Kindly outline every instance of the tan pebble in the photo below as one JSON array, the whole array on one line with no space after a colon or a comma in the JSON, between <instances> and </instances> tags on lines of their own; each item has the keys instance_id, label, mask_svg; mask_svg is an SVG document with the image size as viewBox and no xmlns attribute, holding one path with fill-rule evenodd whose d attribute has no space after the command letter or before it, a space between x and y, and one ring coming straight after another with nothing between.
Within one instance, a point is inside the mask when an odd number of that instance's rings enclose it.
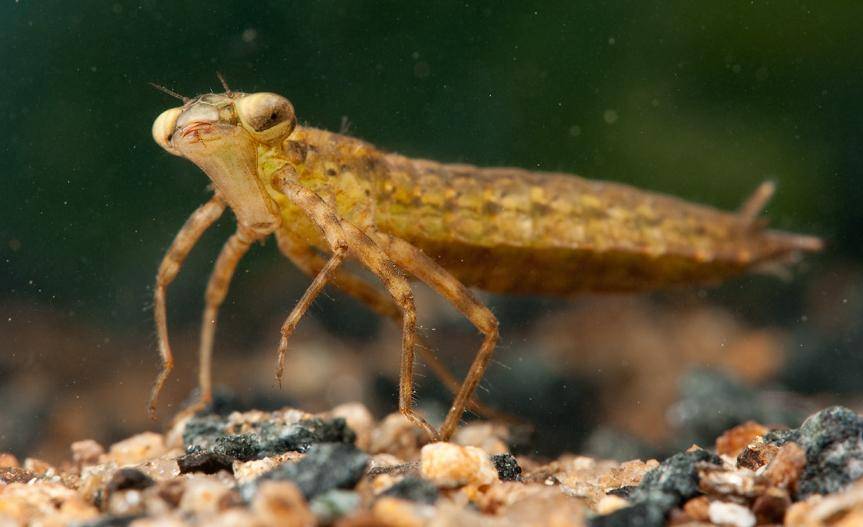
<instances>
[{"instance_id":1,"label":"tan pebble","mask_svg":"<svg viewBox=\"0 0 863 527\"><path fill-rule=\"evenodd\" d=\"M780 447L772 461L768 464L764 470L763 475L773 486L780 488L790 488L795 484L806 465L806 455L804 450L797 444L792 441Z\"/></svg>"},{"instance_id":2,"label":"tan pebble","mask_svg":"<svg viewBox=\"0 0 863 527\"><path fill-rule=\"evenodd\" d=\"M464 446L471 446L480 448L492 455L510 453L506 441L508 437L508 431L506 427L500 424L483 422L469 424L457 430L451 442Z\"/></svg>"},{"instance_id":3,"label":"tan pebble","mask_svg":"<svg viewBox=\"0 0 863 527\"><path fill-rule=\"evenodd\" d=\"M446 487L457 487L465 485L487 485L498 480L497 471L489 458L487 453L475 447L466 447L444 442L439 442L424 446L421 451L421 465L420 469L423 476L439 486Z\"/></svg>"},{"instance_id":4,"label":"tan pebble","mask_svg":"<svg viewBox=\"0 0 863 527\"><path fill-rule=\"evenodd\" d=\"M863 507L859 506L854 509L837 521L830 526L832 527L860 527L863 523Z\"/></svg>"},{"instance_id":5,"label":"tan pebble","mask_svg":"<svg viewBox=\"0 0 863 527\"><path fill-rule=\"evenodd\" d=\"M97 509L84 501L75 491L57 482L43 480L32 483L11 483L2 487L2 499L0 499L0 518L9 517L23 524L32 525L63 525L93 518L98 514Z\"/></svg>"},{"instance_id":6,"label":"tan pebble","mask_svg":"<svg viewBox=\"0 0 863 527\"><path fill-rule=\"evenodd\" d=\"M99 516L99 512L97 508L91 504L76 495L76 497L68 499L61 504L59 511L59 518L63 518L61 523L75 523L93 519Z\"/></svg>"},{"instance_id":7,"label":"tan pebble","mask_svg":"<svg viewBox=\"0 0 863 527\"><path fill-rule=\"evenodd\" d=\"M376 495L382 493L403 479L403 476L396 476L388 474L381 474L371 478L370 487L371 491Z\"/></svg>"},{"instance_id":8,"label":"tan pebble","mask_svg":"<svg viewBox=\"0 0 863 527\"><path fill-rule=\"evenodd\" d=\"M232 492L227 485L212 476L200 476L196 475L191 477L186 481L185 489L178 507L181 511L202 514L211 513L215 513L223 509Z\"/></svg>"},{"instance_id":9,"label":"tan pebble","mask_svg":"<svg viewBox=\"0 0 863 527\"><path fill-rule=\"evenodd\" d=\"M162 481L170 480L180 475L180 469L176 460L179 454L173 453L168 454L152 459L138 466L138 469L157 482Z\"/></svg>"},{"instance_id":10,"label":"tan pebble","mask_svg":"<svg viewBox=\"0 0 863 527\"><path fill-rule=\"evenodd\" d=\"M753 421L748 421L726 431L718 437L715 443L717 454L730 456L735 458L741 453L744 448L757 438L762 436L769 432L768 428L760 424Z\"/></svg>"},{"instance_id":11,"label":"tan pebble","mask_svg":"<svg viewBox=\"0 0 863 527\"><path fill-rule=\"evenodd\" d=\"M97 495L110 480L116 470L116 466L113 462L104 464L87 466L82 469L78 487L78 491L85 500L90 501L94 501Z\"/></svg>"},{"instance_id":12,"label":"tan pebble","mask_svg":"<svg viewBox=\"0 0 863 527\"><path fill-rule=\"evenodd\" d=\"M166 514L160 516L141 518L135 520L129 524L129 527L187 527L189 524L179 517L175 515L170 515ZM237 526L241 524L233 524Z\"/></svg>"},{"instance_id":13,"label":"tan pebble","mask_svg":"<svg viewBox=\"0 0 863 527\"><path fill-rule=\"evenodd\" d=\"M238 483L244 483L253 480L262 474L271 470L282 463L297 461L303 457L303 454L296 452L288 452L281 454L261 459L244 462L234 461L232 469L235 477Z\"/></svg>"},{"instance_id":14,"label":"tan pebble","mask_svg":"<svg viewBox=\"0 0 863 527\"><path fill-rule=\"evenodd\" d=\"M398 413L388 415L373 431L369 450L371 454L387 453L406 460L415 459L419 451L419 447L423 440L422 432L402 415Z\"/></svg>"},{"instance_id":15,"label":"tan pebble","mask_svg":"<svg viewBox=\"0 0 863 527\"><path fill-rule=\"evenodd\" d=\"M0 468L20 468L20 464L16 456L10 453L4 452L0 454Z\"/></svg>"},{"instance_id":16,"label":"tan pebble","mask_svg":"<svg viewBox=\"0 0 863 527\"><path fill-rule=\"evenodd\" d=\"M237 508L232 508L221 513L214 518L210 519L206 522L207 527L265 527L266 524L258 520L254 514L248 510Z\"/></svg>"},{"instance_id":17,"label":"tan pebble","mask_svg":"<svg viewBox=\"0 0 863 527\"><path fill-rule=\"evenodd\" d=\"M378 469L382 469L400 466L406 464L403 460L391 454L377 454L371 457L368 470L371 471Z\"/></svg>"},{"instance_id":18,"label":"tan pebble","mask_svg":"<svg viewBox=\"0 0 863 527\"><path fill-rule=\"evenodd\" d=\"M152 432L144 432L121 441L111 446L107 458L121 466L127 465L138 464L162 455L166 451L163 436Z\"/></svg>"},{"instance_id":19,"label":"tan pebble","mask_svg":"<svg viewBox=\"0 0 863 527\"><path fill-rule=\"evenodd\" d=\"M73 442L70 446L73 460L78 466L93 465L100 463L100 458L104 453L104 449L97 441L89 439Z\"/></svg>"},{"instance_id":20,"label":"tan pebble","mask_svg":"<svg viewBox=\"0 0 863 527\"><path fill-rule=\"evenodd\" d=\"M356 434L356 447L367 452L371 445L372 434L375 427L375 421L371 413L365 406L360 403L346 403L336 407L330 412L333 417L339 417L344 418L347 424Z\"/></svg>"},{"instance_id":21,"label":"tan pebble","mask_svg":"<svg viewBox=\"0 0 863 527\"><path fill-rule=\"evenodd\" d=\"M108 498L107 512L114 515L121 516L138 515L144 512L145 507L143 495L142 491L135 489L112 492Z\"/></svg>"},{"instance_id":22,"label":"tan pebble","mask_svg":"<svg viewBox=\"0 0 863 527\"><path fill-rule=\"evenodd\" d=\"M618 510L629 506L630 504L627 500L621 497L613 495L606 495L598 501L595 507L596 512L602 515L609 514Z\"/></svg>"},{"instance_id":23,"label":"tan pebble","mask_svg":"<svg viewBox=\"0 0 863 527\"><path fill-rule=\"evenodd\" d=\"M426 525L428 521L434 513L433 507L391 497L383 497L375 502L372 511L375 518L381 523L378 524L387 527L422 527Z\"/></svg>"},{"instance_id":24,"label":"tan pebble","mask_svg":"<svg viewBox=\"0 0 863 527\"><path fill-rule=\"evenodd\" d=\"M754 527L756 524L756 519L753 513L747 508L739 504L719 501L713 501L708 508L709 519L712 523L721 525L737 527Z\"/></svg>"},{"instance_id":25,"label":"tan pebble","mask_svg":"<svg viewBox=\"0 0 863 527\"><path fill-rule=\"evenodd\" d=\"M505 510L501 514L508 522L504 525L508 526L577 527L585 527L588 508L580 500L558 493L554 495L547 494L541 497L521 500Z\"/></svg>"},{"instance_id":26,"label":"tan pebble","mask_svg":"<svg viewBox=\"0 0 863 527\"><path fill-rule=\"evenodd\" d=\"M647 461L635 460L625 462L603 474L599 478L599 485L603 487L606 491L612 489L628 486L638 485L645 474L649 471L659 466L659 462L653 458Z\"/></svg>"},{"instance_id":27,"label":"tan pebble","mask_svg":"<svg viewBox=\"0 0 863 527\"><path fill-rule=\"evenodd\" d=\"M844 491L825 496L813 495L805 501L792 504L785 516L785 525L789 527L822 527L826 526L835 527L834 519L849 517L859 517L859 513L863 508L863 480L859 480ZM840 524L844 527L856 527L857 524Z\"/></svg>"},{"instance_id":28,"label":"tan pebble","mask_svg":"<svg viewBox=\"0 0 863 527\"><path fill-rule=\"evenodd\" d=\"M537 499L537 497L560 494L560 490L555 487L549 487L537 484L524 484L520 482L506 481L501 481L493 484L473 498L472 504L485 514L498 514L501 508L505 508L525 499Z\"/></svg>"},{"instance_id":29,"label":"tan pebble","mask_svg":"<svg viewBox=\"0 0 863 527\"><path fill-rule=\"evenodd\" d=\"M293 483L285 481L266 481L260 485L252 503L252 510L257 520L268 526L305 527L315 525L315 518L298 488Z\"/></svg>"},{"instance_id":30,"label":"tan pebble","mask_svg":"<svg viewBox=\"0 0 863 527\"><path fill-rule=\"evenodd\" d=\"M709 512L710 500L705 496L699 496L687 501L683 506L683 510L690 519L697 521L707 521L709 518Z\"/></svg>"},{"instance_id":31,"label":"tan pebble","mask_svg":"<svg viewBox=\"0 0 863 527\"><path fill-rule=\"evenodd\" d=\"M190 414L180 414L183 416L174 419L169 430L164 434L164 441L166 448L173 449L184 449L185 445L183 439L183 433L188 422L193 416Z\"/></svg>"},{"instance_id":32,"label":"tan pebble","mask_svg":"<svg viewBox=\"0 0 863 527\"><path fill-rule=\"evenodd\" d=\"M712 465L707 465L699 471L699 489L710 495L728 495L754 497L764 492L764 481L756 476L755 472L748 469L729 469Z\"/></svg>"},{"instance_id":33,"label":"tan pebble","mask_svg":"<svg viewBox=\"0 0 863 527\"><path fill-rule=\"evenodd\" d=\"M28 471L38 476L49 477L56 475L57 472L54 466L47 462L36 458L26 458L24 462L23 468Z\"/></svg>"}]
</instances>

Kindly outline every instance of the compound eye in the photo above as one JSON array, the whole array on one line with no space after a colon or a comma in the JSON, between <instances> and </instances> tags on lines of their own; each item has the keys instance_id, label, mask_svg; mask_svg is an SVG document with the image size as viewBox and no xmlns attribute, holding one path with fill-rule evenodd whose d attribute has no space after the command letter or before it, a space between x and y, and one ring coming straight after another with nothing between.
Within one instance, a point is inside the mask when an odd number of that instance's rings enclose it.
<instances>
[{"instance_id":1,"label":"compound eye","mask_svg":"<svg viewBox=\"0 0 863 527\"><path fill-rule=\"evenodd\" d=\"M296 119L293 107L287 99L277 94L264 92L247 95L236 102L237 113L243 126L257 139L266 142L270 142L284 137L290 134L296 123Z\"/></svg>"},{"instance_id":2,"label":"compound eye","mask_svg":"<svg viewBox=\"0 0 863 527\"><path fill-rule=\"evenodd\" d=\"M171 143L171 139L176 127L177 120L182 112L182 108L172 108L161 113L156 119L153 124L152 133L154 140L164 149L174 155L183 156Z\"/></svg>"}]
</instances>

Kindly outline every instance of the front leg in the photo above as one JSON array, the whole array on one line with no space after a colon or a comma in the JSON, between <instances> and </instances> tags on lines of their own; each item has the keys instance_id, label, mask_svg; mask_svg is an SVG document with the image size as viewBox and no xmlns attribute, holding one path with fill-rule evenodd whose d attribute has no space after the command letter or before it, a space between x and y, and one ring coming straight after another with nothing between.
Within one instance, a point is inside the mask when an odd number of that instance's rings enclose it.
<instances>
[{"instance_id":1,"label":"front leg","mask_svg":"<svg viewBox=\"0 0 863 527\"><path fill-rule=\"evenodd\" d=\"M268 235L272 229L258 232L238 225L237 230L224 245L216 261L207 286L205 297L205 307L202 320L199 354L199 379L200 397L198 403L191 408L198 411L212 401L212 351L218 311L226 296L238 263L254 242Z\"/></svg>"},{"instance_id":2,"label":"front leg","mask_svg":"<svg viewBox=\"0 0 863 527\"><path fill-rule=\"evenodd\" d=\"M205 231L220 217L226 206L221 197L217 193L206 203L197 209L189 218L177 234L161 263L158 271L154 295L154 316L156 324L159 350L162 361L162 366L153 387L148 405L148 412L151 418L155 420L157 403L161 391L173 367L173 355L169 342L166 312L166 289L176 276L189 253Z\"/></svg>"}]
</instances>

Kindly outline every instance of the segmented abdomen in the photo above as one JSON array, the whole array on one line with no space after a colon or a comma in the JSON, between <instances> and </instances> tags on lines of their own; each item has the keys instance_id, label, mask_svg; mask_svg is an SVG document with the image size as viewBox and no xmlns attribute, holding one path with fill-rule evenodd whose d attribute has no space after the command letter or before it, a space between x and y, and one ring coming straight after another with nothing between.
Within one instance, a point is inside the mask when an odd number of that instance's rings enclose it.
<instances>
[{"instance_id":1,"label":"segmented abdomen","mask_svg":"<svg viewBox=\"0 0 863 527\"><path fill-rule=\"evenodd\" d=\"M742 222L739 216L619 184L590 181L567 174L539 173L516 169L485 169L464 165L449 165L391 155L386 156L374 182L376 207L375 222L380 230L400 237L423 249L466 284L497 292L551 293L564 294L580 291L626 291L648 289L671 284L712 282L742 271L755 262L777 256L782 250L781 240Z\"/></svg>"}]
</instances>

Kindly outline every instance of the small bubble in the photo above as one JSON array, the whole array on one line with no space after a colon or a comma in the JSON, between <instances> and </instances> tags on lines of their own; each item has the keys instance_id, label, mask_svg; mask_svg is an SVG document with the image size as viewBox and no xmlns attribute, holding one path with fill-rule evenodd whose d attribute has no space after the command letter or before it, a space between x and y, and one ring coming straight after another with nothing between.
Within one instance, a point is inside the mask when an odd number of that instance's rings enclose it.
<instances>
[{"instance_id":1,"label":"small bubble","mask_svg":"<svg viewBox=\"0 0 863 527\"><path fill-rule=\"evenodd\" d=\"M741 65L738 64L734 64L731 69L735 74L739 74L740 73L742 69Z\"/></svg>"},{"instance_id":2,"label":"small bubble","mask_svg":"<svg viewBox=\"0 0 863 527\"><path fill-rule=\"evenodd\" d=\"M651 103L653 107L658 107L660 104L660 102L658 98L653 98L655 99L652 99Z\"/></svg>"},{"instance_id":3,"label":"small bubble","mask_svg":"<svg viewBox=\"0 0 863 527\"><path fill-rule=\"evenodd\" d=\"M115 14L121 14L123 11L123 6L119 3L114 3L112 6L112 12Z\"/></svg>"},{"instance_id":4,"label":"small bubble","mask_svg":"<svg viewBox=\"0 0 863 527\"><path fill-rule=\"evenodd\" d=\"M415 60L419 59L420 55L418 51L414 51L411 56L411 57Z\"/></svg>"},{"instance_id":5,"label":"small bubble","mask_svg":"<svg viewBox=\"0 0 863 527\"><path fill-rule=\"evenodd\" d=\"M256 30L252 28L248 28L243 31L241 35L241 39L246 43L250 43L254 42L257 38L258 34Z\"/></svg>"},{"instance_id":6,"label":"small bubble","mask_svg":"<svg viewBox=\"0 0 863 527\"><path fill-rule=\"evenodd\" d=\"M608 40L609 45L615 45L616 41L617 40L613 37L610 37Z\"/></svg>"},{"instance_id":7,"label":"small bubble","mask_svg":"<svg viewBox=\"0 0 863 527\"><path fill-rule=\"evenodd\" d=\"M755 76L757 81L764 81L768 78L769 74L768 70L767 68L762 66L756 70L756 72Z\"/></svg>"},{"instance_id":8,"label":"small bubble","mask_svg":"<svg viewBox=\"0 0 863 527\"><path fill-rule=\"evenodd\" d=\"M612 109L607 109L603 114L604 121L608 124L613 124L618 121L619 116L617 111Z\"/></svg>"},{"instance_id":9,"label":"small bubble","mask_svg":"<svg viewBox=\"0 0 863 527\"><path fill-rule=\"evenodd\" d=\"M577 125L574 125L569 128L569 135L573 137L577 137L581 135L582 131L581 127Z\"/></svg>"}]
</instances>

